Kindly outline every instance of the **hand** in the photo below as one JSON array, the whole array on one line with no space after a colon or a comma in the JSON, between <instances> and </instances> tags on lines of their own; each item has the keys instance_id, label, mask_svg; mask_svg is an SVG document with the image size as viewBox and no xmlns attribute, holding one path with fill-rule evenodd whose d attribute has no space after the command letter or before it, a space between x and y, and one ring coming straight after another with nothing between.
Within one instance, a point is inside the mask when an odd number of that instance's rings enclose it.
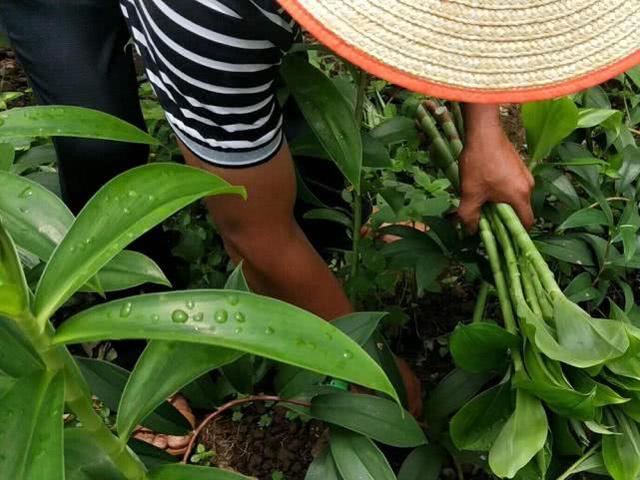
<instances>
[{"instance_id":1,"label":"hand","mask_svg":"<svg viewBox=\"0 0 640 480\"><path fill-rule=\"evenodd\" d=\"M534 184L533 177L502 129L499 119L499 111L497 106L469 105L465 107L465 122L467 126L466 146L460 157L461 188L462 192L458 215L469 232L474 234L477 230L482 207L486 202L511 204L524 226L528 229L533 225L534 219L530 199Z\"/></svg>"}]
</instances>

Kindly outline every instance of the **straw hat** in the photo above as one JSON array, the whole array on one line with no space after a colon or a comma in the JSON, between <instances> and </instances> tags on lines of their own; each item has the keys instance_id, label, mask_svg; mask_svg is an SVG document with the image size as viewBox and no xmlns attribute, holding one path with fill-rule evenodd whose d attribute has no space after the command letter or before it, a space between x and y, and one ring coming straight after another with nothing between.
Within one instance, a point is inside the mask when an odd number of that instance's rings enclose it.
<instances>
[{"instance_id":1,"label":"straw hat","mask_svg":"<svg viewBox=\"0 0 640 480\"><path fill-rule=\"evenodd\" d=\"M304 28L338 54L373 74L414 91L452 100L493 103L534 101L569 94L601 83L640 63L640 0L277 0Z\"/></svg>"}]
</instances>

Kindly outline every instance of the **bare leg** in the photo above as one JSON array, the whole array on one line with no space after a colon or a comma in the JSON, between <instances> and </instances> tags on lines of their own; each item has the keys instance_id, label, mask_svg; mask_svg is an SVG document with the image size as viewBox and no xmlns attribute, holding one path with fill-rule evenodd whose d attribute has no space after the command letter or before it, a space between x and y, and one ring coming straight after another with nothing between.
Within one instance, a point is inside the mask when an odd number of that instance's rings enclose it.
<instances>
[{"instance_id":1,"label":"bare leg","mask_svg":"<svg viewBox=\"0 0 640 480\"><path fill-rule=\"evenodd\" d=\"M232 196L211 197L206 200L209 211L222 237L227 251L235 262L244 261L244 272L251 287L255 292L278 298L310 311L323 318L330 320L354 311L340 284L327 267L324 261L313 248L294 219L293 208L296 195L296 182L292 159L288 146L284 145L275 157L266 163L254 167L235 169L217 167L202 161L181 145L187 163L215 174L233 184L245 186L248 193L248 201Z\"/></svg>"}]
</instances>

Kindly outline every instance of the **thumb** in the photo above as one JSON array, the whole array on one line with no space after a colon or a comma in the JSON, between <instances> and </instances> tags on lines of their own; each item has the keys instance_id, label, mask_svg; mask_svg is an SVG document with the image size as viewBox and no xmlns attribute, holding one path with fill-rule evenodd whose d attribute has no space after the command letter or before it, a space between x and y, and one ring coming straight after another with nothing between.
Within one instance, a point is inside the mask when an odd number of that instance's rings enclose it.
<instances>
[{"instance_id":1,"label":"thumb","mask_svg":"<svg viewBox=\"0 0 640 480\"><path fill-rule=\"evenodd\" d=\"M484 198L474 195L463 195L458 210L458 215L466 229L470 234L474 234L478 231L478 226L481 213L481 209L484 203Z\"/></svg>"}]
</instances>

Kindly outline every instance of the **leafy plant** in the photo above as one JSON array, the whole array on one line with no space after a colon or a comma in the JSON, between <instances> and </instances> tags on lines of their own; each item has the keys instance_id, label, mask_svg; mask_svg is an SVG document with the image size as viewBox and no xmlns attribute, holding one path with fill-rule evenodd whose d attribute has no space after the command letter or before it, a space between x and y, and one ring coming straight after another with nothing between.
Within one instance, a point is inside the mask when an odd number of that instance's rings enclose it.
<instances>
[{"instance_id":1,"label":"leafy plant","mask_svg":"<svg viewBox=\"0 0 640 480\"><path fill-rule=\"evenodd\" d=\"M175 465L163 466L151 472L128 445L134 427L148 417L167 397L207 371L234 360L245 351L366 386L397 398L396 393L380 367L348 336L317 317L285 303L241 291L207 290L141 295L109 302L71 316L56 330L51 318L76 292L86 287L102 293L105 285L130 285L133 272L137 282L150 278L140 268L149 262L127 255L124 269L112 269L106 282L105 271L130 242L184 206L205 195L244 194L243 188L232 186L209 173L180 165L156 163L134 169L113 179L98 192L75 219L71 218L58 199L27 180L9 172L4 179L14 198L4 194L0 215L13 219L13 223L4 220L0 229L0 271L2 327L0 369L4 373L0 403L3 421L1 471L3 478L65 478L71 478L85 470L81 465L92 464L91 478L195 478L242 478L213 468L200 472L199 467ZM77 362L64 345L89 341L122 338L141 338L152 340L127 381L117 410L116 433L111 432L93 406L88 386ZM62 106L4 112L0 137L55 135L88 136L153 143L153 139L132 127L98 113ZM29 288L16 246L46 262L34 293ZM78 429L63 429L65 407L82 423ZM30 216L17 213L24 207L51 214ZM136 394L153 385L154 395ZM322 342L323 349L310 348Z\"/></svg>"}]
</instances>

